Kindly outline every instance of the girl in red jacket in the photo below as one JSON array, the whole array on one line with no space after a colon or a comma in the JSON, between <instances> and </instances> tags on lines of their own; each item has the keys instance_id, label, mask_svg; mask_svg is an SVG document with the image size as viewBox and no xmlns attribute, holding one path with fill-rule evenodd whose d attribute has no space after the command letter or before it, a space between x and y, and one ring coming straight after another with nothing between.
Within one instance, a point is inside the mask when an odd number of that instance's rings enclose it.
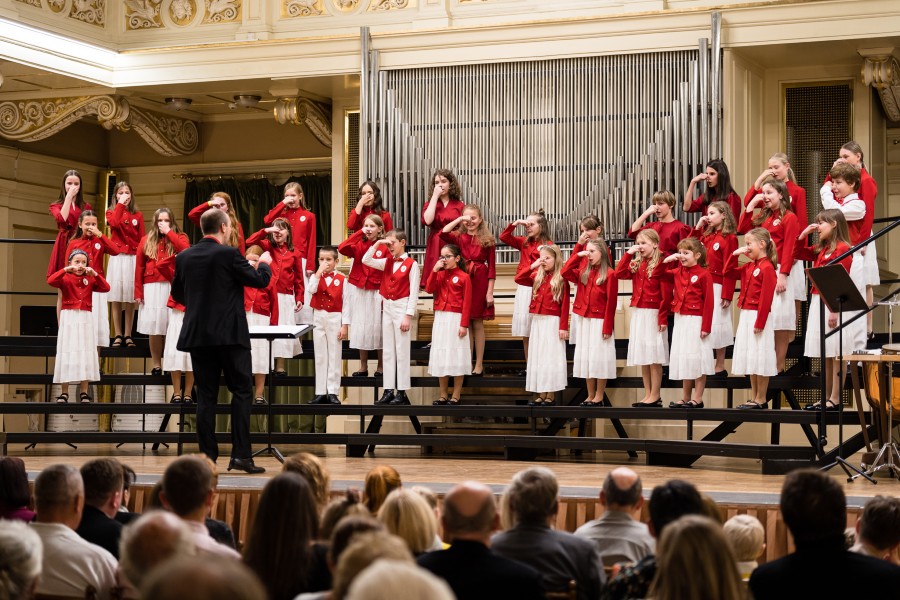
<instances>
[{"instance_id":1,"label":"girl in red jacket","mask_svg":"<svg viewBox=\"0 0 900 600\"><path fill-rule=\"evenodd\" d=\"M367 180L359 187L356 207L352 210L348 216L346 224L348 231L355 231L359 230L368 216L374 214L380 218L386 231L393 229L393 223L390 213L384 209L382 197L379 187L372 180Z\"/></svg>"},{"instance_id":2,"label":"girl in red jacket","mask_svg":"<svg viewBox=\"0 0 900 600\"><path fill-rule=\"evenodd\" d=\"M599 219L596 215L588 215L582 219L579 225L580 231L579 237L570 255L570 260L573 255L577 255L581 252L586 250L588 243L592 240L602 237L603 233L603 226ZM574 307L583 307L585 300L580 296L583 292L583 286L578 286L575 280L567 277L569 281L576 285L576 292L573 310L571 316L569 331L569 343L576 346L578 342L578 334L583 311L579 311ZM612 263L611 254L607 262Z\"/></svg>"},{"instance_id":3,"label":"girl in red jacket","mask_svg":"<svg viewBox=\"0 0 900 600\"><path fill-rule=\"evenodd\" d=\"M777 375L778 369L774 353L775 341L773 323L770 313L777 283L776 266L778 260L775 244L768 230L758 227L746 233L744 239L745 245L735 251L735 256L746 255L751 261L733 269L727 274L732 277L741 276L741 288L738 305L741 310L732 359L732 372L737 375L750 375L752 398L738 408L760 409L766 406L769 377Z\"/></svg>"},{"instance_id":4,"label":"girl in red jacket","mask_svg":"<svg viewBox=\"0 0 900 600\"><path fill-rule=\"evenodd\" d=\"M245 253L245 239L243 229L234 209L231 197L225 192L214 192L208 201L197 206L188 213L188 217L195 226L200 227L200 219L205 212L213 208L226 212L229 216L232 226L229 237L226 241L227 245L238 248L242 255Z\"/></svg>"},{"instance_id":5,"label":"girl in red jacket","mask_svg":"<svg viewBox=\"0 0 900 600\"><path fill-rule=\"evenodd\" d=\"M734 327L731 307L735 289L735 280L724 276L725 273L736 266L737 260L733 254L738 245L737 240L735 218L727 202L716 201L709 205L706 215L700 218L690 236L699 238L706 250L706 259L709 271L712 276L715 302L714 306L712 328L710 335L711 344L715 351L715 376L726 376L725 363L726 347L734 344Z\"/></svg>"},{"instance_id":6,"label":"girl in red jacket","mask_svg":"<svg viewBox=\"0 0 900 600\"><path fill-rule=\"evenodd\" d=\"M169 313L163 354L162 365L163 370L168 372L172 382L173 392L169 402L176 403L183 402L189 404L193 402L192 393L194 381L191 356L189 352L178 350L177 345L183 326L186 306L175 301L170 293L167 303ZM169 255L157 261L157 267L160 273L171 284L175 275L175 255ZM185 379L182 385L182 373Z\"/></svg>"},{"instance_id":7,"label":"girl in red jacket","mask_svg":"<svg viewBox=\"0 0 900 600\"><path fill-rule=\"evenodd\" d=\"M453 244L446 244L441 248L439 258L428 277L425 290L434 295L434 320L429 358L429 374L439 378L441 396L432 403L438 405L458 405L465 375L471 373L471 353L468 333L470 308L472 301L472 283L459 247ZM452 395L448 397L449 377L454 378Z\"/></svg>"},{"instance_id":8,"label":"girl in red jacket","mask_svg":"<svg viewBox=\"0 0 900 600\"><path fill-rule=\"evenodd\" d=\"M739 214L742 209L742 200L732 187L730 175L727 165L722 159L712 159L706 165L705 172L697 175L690 181L684 197L683 208L684 212L706 212L707 208L715 202L725 202L733 214ZM705 183L705 190L698 198L694 199L694 193L696 185L701 181Z\"/></svg>"},{"instance_id":9,"label":"girl in red jacket","mask_svg":"<svg viewBox=\"0 0 900 600\"><path fill-rule=\"evenodd\" d=\"M136 345L131 337L136 307L134 296L134 280L136 256L141 238L146 234L143 215L137 209L130 185L122 180L115 185L111 206L106 212L106 222L110 229L112 243L120 253L110 256L107 267L107 278L111 288L108 298L112 309L115 338L110 346L116 347L124 345L131 347ZM124 309L124 322L121 320Z\"/></svg>"},{"instance_id":10,"label":"girl in red jacket","mask_svg":"<svg viewBox=\"0 0 900 600\"><path fill-rule=\"evenodd\" d=\"M432 187L430 199L424 203L422 214L422 225L428 227L423 273L427 274L431 272L438 257L442 243L439 235L444 227L462 214L464 204L461 200L461 189L457 178L451 169L437 169L432 176Z\"/></svg>"},{"instance_id":11,"label":"girl in red jacket","mask_svg":"<svg viewBox=\"0 0 900 600\"><path fill-rule=\"evenodd\" d=\"M663 258L659 249L660 236L654 230L644 229L637 234L636 243L626 251L616 268L616 275L619 280L632 279L632 291L629 339L626 366L641 366L645 395L639 402L633 403L633 407L662 407L660 393L663 365L668 363L668 342L666 331L670 298L665 298L663 282L665 268L662 262Z\"/></svg>"},{"instance_id":12,"label":"girl in red jacket","mask_svg":"<svg viewBox=\"0 0 900 600\"><path fill-rule=\"evenodd\" d=\"M110 289L102 275L90 268L88 255L84 250L76 249L70 253L67 266L48 277L47 283L61 290L62 305L57 343L53 382L61 385L61 392L56 402L68 402L69 384L74 381L80 382L80 402L91 402L92 398L88 393L89 381L100 380L98 355L95 346L94 322L91 314L93 292L105 293Z\"/></svg>"},{"instance_id":13,"label":"girl in red jacket","mask_svg":"<svg viewBox=\"0 0 900 600\"><path fill-rule=\"evenodd\" d=\"M276 291L276 278L272 277L268 286L264 288L244 287L244 307L249 327L275 325L279 325L279 308L278 295ZM271 369L271 360L268 341L264 339L251 339L251 369L254 379L255 404L267 404L264 394L265 380ZM247 260L255 269L258 265L259 260L264 251L259 245L251 245L248 249L246 255Z\"/></svg>"},{"instance_id":14,"label":"girl in red jacket","mask_svg":"<svg viewBox=\"0 0 900 600\"><path fill-rule=\"evenodd\" d=\"M368 357L370 351L378 350L378 357L375 376L381 376L383 367L382 336L382 304L379 292L383 271L364 265L362 259L368 249L383 236L385 230L383 220L377 215L371 214L364 218L363 227L338 246L339 253L352 259L352 264L348 279L351 292L349 317L350 329L349 347L358 350L360 362L358 371L352 373L353 377L368 377ZM386 258L389 253L385 247L376 248L374 257L379 260Z\"/></svg>"},{"instance_id":15,"label":"girl in red jacket","mask_svg":"<svg viewBox=\"0 0 900 600\"><path fill-rule=\"evenodd\" d=\"M586 379L587 397L582 406L600 406L603 402L607 380L616 378L616 354L614 332L614 321L617 302L618 282L609 257L609 249L602 239L594 238L586 241L582 250L572 253L562 270L562 277L575 284L577 290L572 313L573 321L576 314L580 317L579 342L576 346L573 365L573 376ZM580 239L576 249L582 244Z\"/></svg>"},{"instance_id":16,"label":"girl in red jacket","mask_svg":"<svg viewBox=\"0 0 900 600\"><path fill-rule=\"evenodd\" d=\"M531 339L527 359L526 391L537 393L537 398L531 403L535 406L552 405L555 401L555 392L565 389L568 383L566 359L566 340L568 336L570 294L568 282L561 276L562 256L559 247L555 245L540 246L539 258L531 264L532 296L529 309L532 319L529 335Z\"/></svg>"},{"instance_id":17,"label":"girl in red jacket","mask_svg":"<svg viewBox=\"0 0 900 600\"><path fill-rule=\"evenodd\" d=\"M56 221L58 232L52 249L47 272L48 277L66 266L67 256L66 250L68 242L76 230L79 217L82 210L91 210L91 206L84 201L81 175L75 170L69 170L64 175L60 188L58 199L50 205L49 211ZM61 294L57 299L57 316L59 320L61 303Z\"/></svg>"},{"instance_id":18,"label":"girl in red jacket","mask_svg":"<svg viewBox=\"0 0 900 600\"><path fill-rule=\"evenodd\" d=\"M674 292L671 308L675 312L669 370L669 379L682 381L682 401L669 403L670 408L702 408L706 376L714 374L713 350L710 338L715 300L712 277L706 266L706 249L697 238L687 238L680 241L677 247L678 253L666 258L664 263L680 263L666 272L666 277L671 279Z\"/></svg>"}]
</instances>

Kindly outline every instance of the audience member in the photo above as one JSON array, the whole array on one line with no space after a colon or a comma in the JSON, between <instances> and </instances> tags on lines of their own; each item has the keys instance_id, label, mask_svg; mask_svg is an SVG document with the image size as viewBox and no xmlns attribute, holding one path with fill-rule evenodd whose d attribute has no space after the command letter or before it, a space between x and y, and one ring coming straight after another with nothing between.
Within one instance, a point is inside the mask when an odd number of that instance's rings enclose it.
<instances>
[{"instance_id":1,"label":"audience member","mask_svg":"<svg viewBox=\"0 0 900 600\"><path fill-rule=\"evenodd\" d=\"M123 474L122 500L118 511L114 518L123 525L127 525L140 517L140 513L130 512L128 508L131 501L130 491L132 486L136 481L137 476L134 470L128 465L121 463Z\"/></svg>"},{"instance_id":2,"label":"audience member","mask_svg":"<svg viewBox=\"0 0 900 600\"><path fill-rule=\"evenodd\" d=\"M351 489L347 489L343 497L333 500L327 505L323 511L320 526L319 539L326 540L330 539L337 523L346 517L355 516L366 516L371 517L372 515L360 499L359 492Z\"/></svg>"},{"instance_id":3,"label":"audience member","mask_svg":"<svg viewBox=\"0 0 900 600\"><path fill-rule=\"evenodd\" d=\"M456 600L452 591L443 580L414 565L392 560L382 560L377 561L360 574L353 582L346 596L347 600L395 600L399 598L406 600Z\"/></svg>"},{"instance_id":4,"label":"audience member","mask_svg":"<svg viewBox=\"0 0 900 600\"><path fill-rule=\"evenodd\" d=\"M734 516L724 524L723 531L734 553L739 573L743 581L748 581L751 573L755 570L758 565L757 560L765 550L765 532L762 524L757 518L743 514Z\"/></svg>"},{"instance_id":5,"label":"audience member","mask_svg":"<svg viewBox=\"0 0 900 600\"><path fill-rule=\"evenodd\" d=\"M447 581L459 600L510 598L524 599L545 597L540 574L531 567L497 555L489 548L492 533L498 529L499 519L492 492L487 486L473 482L467 482L453 487L445 498L442 517L443 539L452 545L449 549L423 554L418 560L419 565Z\"/></svg>"},{"instance_id":6,"label":"audience member","mask_svg":"<svg viewBox=\"0 0 900 600\"><path fill-rule=\"evenodd\" d=\"M506 493L506 504L509 510L513 525L511 529L497 534L490 540L494 554L529 565L542 574L546 591L555 592L565 592L571 580L576 580L578 599L591 600L598 598L605 581L603 566L598 550L592 542L569 533L550 529L557 516L559 485L553 472L545 468L531 468L516 473Z\"/></svg>"},{"instance_id":7,"label":"audience member","mask_svg":"<svg viewBox=\"0 0 900 600\"><path fill-rule=\"evenodd\" d=\"M721 526L724 525L725 520L723 519L722 512L716 501L711 496L701 493L701 499L703 503L703 510L702 514L716 522Z\"/></svg>"},{"instance_id":8,"label":"audience member","mask_svg":"<svg viewBox=\"0 0 900 600\"><path fill-rule=\"evenodd\" d=\"M649 513L650 517L650 533L658 539L667 525L685 515L702 514L704 509L701 496L693 485L683 480L671 480L654 488L650 497ZM632 598L645 598L656 573L657 565L656 555L648 555L633 565L625 567L609 581L602 596L606 600L618 600Z\"/></svg>"},{"instance_id":9,"label":"audience member","mask_svg":"<svg viewBox=\"0 0 900 600\"><path fill-rule=\"evenodd\" d=\"M900 499L892 497L878 495L868 501L856 525L856 542L851 549L852 551L888 561L900 565Z\"/></svg>"},{"instance_id":10,"label":"audience member","mask_svg":"<svg viewBox=\"0 0 900 600\"><path fill-rule=\"evenodd\" d=\"M669 524L660 538L657 557L657 572L650 588L650 596L655 600L743 600L744 591L737 571L735 557L722 530L720 523L704 515L687 515Z\"/></svg>"},{"instance_id":11,"label":"audience member","mask_svg":"<svg viewBox=\"0 0 900 600\"><path fill-rule=\"evenodd\" d=\"M411 553L403 540L386 532L361 532L354 537L350 544L341 555L336 567L334 577L334 584L330 600L343 600L355 578L378 559L385 559L404 562L411 565L415 564Z\"/></svg>"},{"instance_id":12,"label":"audience member","mask_svg":"<svg viewBox=\"0 0 900 600\"><path fill-rule=\"evenodd\" d=\"M316 499L318 511L321 513L330 500L330 475L322 462L316 455L305 452L301 452L286 458L283 467L283 472L293 472L303 477L311 488Z\"/></svg>"},{"instance_id":13,"label":"audience member","mask_svg":"<svg viewBox=\"0 0 900 600\"><path fill-rule=\"evenodd\" d=\"M843 532L846 522L846 502L843 488L829 475L813 470L797 470L785 476L780 499L780 507L785 524L793 536L796 548L794 553L759 566L750 577L749 584L753 596L758 600L804 598L880 598L888 590L900 590L900 567L872 557L847 551L843 544Z\"/></svg>"},{"instance_id":14,"label":"audience member","mask_svg":"<svg viewBox=\"0 0 900 600\"><path fill-rule=\"evenodd\" d=\"M398 536L406 542L414 556L418 556L428 551L440 549L440 542L437 533L437 522L433 511L424 498L415 492L401 488L393 491L387 496L378 513L377 517L385 526L388 532Z\"/></svg>"},{"instance_id":15,"label":"audience member","mask_svg":"<svg viewBox=\"0 0 900 600\"><path fill-rule=\"evenodd\" d=\"M435 517L435 522L439 524L441 519L441 513L438 498L434 491L425 486L419 485L409 488L414 492L421 496L427 502ZM434 549L445 549L450 546L443 542L438 532L436 533L435 540L433 545Z\"/></svg>"},{"instance_id":16,"label":"audience member","mask_svg":"<svg viewBox=\"0 0 900 600\"><path fill-rule=\"evenodd\" d=\"M159 510L153 510L142 515L123 529L120 545L120 567L128 582L136 587L140 586L149 572L155 567L173 558L179 559L196 555L193 531L185 522L170 512Z\"/></svg>"},{"instance_id":17,"label":"audience member","mask_svg":"<svg viewBox=\"0 0 900 600\"><path fill-rule=\"evenodd\" d=\"M387 465L380 465L369 471L365 477L363 502L372 515L377 515L378 511L390 492L401 487L402 483L399 473L393 468Z\"/></svg>"},{"instance_id":18,"label":"audience member","mask_svg":"<svg viewBox=\"0 0 900 600\"><path fill-rule=\"evenodd\" d=\"M594 541L604 559L605 564L610 565L615 562L623 562L634 563L655 552L655 542L646 525L640 521L641 510L644 504L641 479L635 471L626 467L619 467L606 474L599 496L600 503L604 508L604 513L599 518L584 524L575 531L575 535Z\"/></svg>"},{"instance_id":19,"label":"audience member","mask_svg":"<svg viewBox=\"0 0 900 600\"><path fill-rule=\"evenodd\" d=\"M148 576L140 589L142 600L267 600L265 589L252 571L241 563L218 556L207 555L168 560L152 571Z\"/></svg>"},{"instance_id":20,"label":"audience member","mask_svg":"<svg viewBox=\"0 0 900 600\"><path fill-rule=\"evenodd\" d=\"M331 587L331 579L326 560L327 547L313 542L319 529L317 506L312 490L304 478L294 472L286 472L273 477L264 487L256 515L244 552L244 562L255 572L266 588L270 600L290 600L300 593L326 590Z\"/></svg>"},{"instance_id":21,"label":"audience member","mask_svg":"<svg viewBox=\"0 0 900 600\"><path fill-rule=\"evenodd\" d=\"M21 520L0 520L0 598L7 600L27 600L33 597L41 573L42 557L42 545L38 534Z\"/></svg>"},{"instance_id":22,"label":"audience member","mask_svg":"<svg viewBox=\"0 0 900 600\"><path fill-rule=\"evenodd\" d=\"M219 555L227 558L240 559L240 555L232 548L217 542L211 536L205 524L206 519L209 514L214 495L213 474L203 458L196 456L181 456L169 464L163 475L160 496L163 505L185 521L194 533L194 542L199 552Z\"/></svg>"},{"instance_id":23,"label":"audience member","mask_svg":"<svg viewBox=\"0 0 900 600\"><path fill-rule=\"evenodd\" d=\"M123 525L115 519L121 505L124 475L121 464L113 458L100 458L89 461L82 466L80 470L84 486L85 500L81 521L76 531L82 538L105 549L118 559L119 555L119 543Z\"/></svg>"},{"instance_id":24,"label":"audience member","mask_svg":"<svg viewBox=\"0 0 900 600\"><path fill-rule=\"evenodd\" d=\"M211 537L217 542L231 548L236 549L235 537L231 527L223 521L215 519L211 515L206 517L204 522ZM197 456L203 459L212 472L212 482L213 490L212 505L215 506L217 500L218 494L217 488L218 484L218 469L216 463L204 454L198 454Z\"/></svg>"},{"instance_id":25,"label":"audience member","mask_svg":"<svg viewBox=\"0 0 900 600\"><path fill-rule=\"evenodd\" d=\"M31 494L24 462L20 457L2 456L0 460L0 519L25 521L30 522L34 520L35 516Z\"/></svg>"},{"instance_id":26,"label":"audience member","mask_svg":"<svg viewBox=\"0 0 900 600\"><path fill-rule=\"evenodd\" d=\"M106 550L85 540L74 532L81 520L84 504L84 488L82 478L78 470L68 465L51 465L44 469L35 480L35 501L37 512L36 521L31 526L41 539L43 550L42 574L36 593L51 595L84 597L88 588L95 589L100 600L109 599L112 588L116 585L117 560Z\"/></svg>"}]
</instances>

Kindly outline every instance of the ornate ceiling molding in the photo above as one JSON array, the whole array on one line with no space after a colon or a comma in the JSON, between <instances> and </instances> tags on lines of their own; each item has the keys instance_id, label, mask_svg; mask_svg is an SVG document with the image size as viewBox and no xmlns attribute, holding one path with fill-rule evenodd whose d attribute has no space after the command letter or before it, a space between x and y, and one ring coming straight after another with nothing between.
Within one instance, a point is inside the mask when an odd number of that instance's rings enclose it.
<instances>
[{"instance_id":1,"label":"ornate ceiling molding","mask_svg":"<svg viewBox=\"0 0 900 600\"><path fill-rule=\"evenodd\" d=\"M865 62L862 69L862 74L865 84L872 86L878 91L885 113L891 121L900 122L900 63L891 53L886 54L865 56Z\"/></svg>"},{"instance_id":2,"label":"ornate ceiling molding","mask_svg":"<svg viewBox=\"0 0 900 600\"><path fill-rule=\"evenodd\" d=\"M275 101L274 112L275 120L280 124L305 125L326 148L332 148L332 135L331 112L330 106L302 97L280 97Z\"/></svg>"},{"instance_id":3,"label":"ornate ceiling molding","mask_svg":"<svg viewBox=\"0 0 900 600\"><path fill-rule=\"evenodd\" d=\"M85 117L94 116L105 129L117 128L122 131L133 130L158 153L165 156L189 155L195 151L199 144L199 133L195 121L158 113L133 106L122 96L103 95L95 96L0 102L0 136L13 140L31 142L47 138Z\"/></svg>"}]
</instances>

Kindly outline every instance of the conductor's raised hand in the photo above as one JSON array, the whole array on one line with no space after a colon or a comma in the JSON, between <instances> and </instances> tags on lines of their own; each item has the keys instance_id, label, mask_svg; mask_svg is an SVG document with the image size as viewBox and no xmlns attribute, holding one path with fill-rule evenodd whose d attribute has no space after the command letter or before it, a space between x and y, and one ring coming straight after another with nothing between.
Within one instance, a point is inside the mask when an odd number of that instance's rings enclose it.
<instances>
[{"instance_id":1,"label":"conductor's raised hand","mask_svg":"<svg viewBox=\"0 0 900 600\"><path fill-rule=\"evenodd\" d=\"M273 259L271 255L267 250L260 255L258 262L262 264L271 265Z\"/></svg>"}]
</instances>

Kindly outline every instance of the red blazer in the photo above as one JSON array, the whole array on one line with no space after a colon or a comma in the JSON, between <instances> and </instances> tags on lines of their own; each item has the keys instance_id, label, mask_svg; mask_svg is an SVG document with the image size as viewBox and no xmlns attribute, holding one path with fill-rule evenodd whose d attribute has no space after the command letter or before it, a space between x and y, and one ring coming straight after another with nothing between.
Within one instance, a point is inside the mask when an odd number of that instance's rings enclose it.
<instances>
[{"instance_id":1,"label":"red blazer","mask_svg":"<svg viewBox=\"0 0 900 600\"><path fill-rule=\"evenodd\" d=\"M316 216L311 212L303 208L290 208L280 201L276 206L267 213L263 219L265 224L270 227L277 218L284 218L290 223L292 232L292 244L302 258L306 258L308 263L312 263L316 258Z\"/></svg>"},{"instance_id":2,"label":"red blazer","mask_svg":"<svg viewBox=\"0 0 900 600\"><path fill-rule=\"evenodd\" d=\"M599 285L595 283L599 273L599 268L594 268L589 272L586 284L581 282L581 274L587 263L588 257L578 257L579 245L576 246L561 272L562 276L576 286L576 295L572 309L573 313L585 318L592 318L603 319L603 335L612 335L614 328L614 321L617 302L618 286L618 281L613 269L608 269L604 283Z\"/></svg>"},{"instance_id":3,"label":"red blazer","mask_svg":"<svg viewBox=\"0 0 900 600\"><path fill-rule=\"evenodd\" d=\"M374 240L367 240L361 230L355 232L338 246L339 253L353 259L353 261L349 275L349 283L360 289L376 290L380 288L383 271L369 267L363 264L362 259L368 249L374 244ZM374 256L377 260L388 257L386 247L377 249Z\"/></svg>"},{"instance_id":4,"label":"red blazer","mask_svg":"<svg viewBox=\"0 0 900 600\"><path fill-rule=\"evenodd\" d=\"M516 236L512 233L515 229L515 225L509 224L499 236L502 242L520 251L520 259L514 280L518 285L530 286L532 282L531 273L531 266L540 255L539 247L542 245L552 244L552 241L542 242L528 239L524 236Z\"/></svg>"},{"instance_id":5,"label":"red blazer","mask_svg":"<svg viewBox=\"0 0 900 600\"><path fill-rule=\"evenodd\" d=\"M86 252L89 257L89 266L95 270L100 276L105 276L104 263L103 258L106 253L113 255L119 254L118 248L113 244L109 238L102 235L98 237L89 237L73 238L69 243L66 249L66 257L75 249L80 249Z\"/></svg>"},{"instance_id":6,"label":"red blazer","mask_svg":"<svg viewBox=\"0 0 900 600\"><path fill-rule=\"evenodd\" d=\"M145 226L142 213L138 210L131 214L123 204L116 204L114 209L106 211L106 221L110 228L112 242L122 255L136 255L140 239L145 235Z\"/></svg>"},{"instance_id":7,"label":"red blazer","mask_svg":"<svg viewBox=\"0 0 900 600\"><path fill-rule=\"evenodd\" d=\"M801 224L801 230L808 225L808 221L806 203L806 193L805 189L790 181L786 181L786 185L790 198L790 205L791 209ZM761 189L751 187L744 198L744 207L758 194L762 193Z\"/></svg>"},{"instance_id":8,"label":"red blazer","mask_svg":"<svg viewBox=\"0 0 900 600\"><path fill-rule=\"evenodd\" d=\"M720 232L702 233L695 228L691 233L691 237L698 238L707 250L707 267L714 283L722 285L721 299L732 301L734 296L736 280L724 276L725 272L734 268L737 264L737 257L732 254L738 247L737 235L733 234L724 235Z\"/></svg>"},{"instance_id":9,"label":"red blazer","mask_svg":"<svg viewBox=\"0 0 900 600\"><path fill-rule=\"evenodd\" d=\"M52 249L48 268L47 277L51 276L57 271L65 267L67 263L67 256L65 252L69 240L76 229L80 215L83 210L91 210L90 204L85 203L83 208L78 208L74 203L71 205L69 215L67 219L62 218L61 211L63 203L54 203L49 206L49 211L56 221L58 232Z\"/></svg>"},{"instance_id":10,"label":"red blazer","mask_svg":"<svg viewBox=\"0 0 900 600\"><path fill-rule=\"evenodd\" d=\"M741 197L736 192L732 191L728 196L726 200L735 216L739 215L743 210ZM703 195L695 199L686 212L690 213L697 212L705 212L709 204L705 203L705 196Z\"/></svg>"},{"instance_id":11,"label":"red blazer","mask_svg":"<svg viewBox=\"0 0 900 600\"><path fill-rule=\"evenodd\" d=\"M250 312L264 316L270 317L270 325L278 325L279 318L277 293L270 280L270 284L264 288L258 288L244 287L244 306L245 312Z\"/></svg>"},{"instance_id":12,"label":"red blazer","mask_svg":"<svg viewBox=\"0 0 900 600\"><path fill-rule=\"evenodd\" d=\"M272 276L275 280L276 292L282 294L292 295L296 302L303 302L304 298L305 288L303 277L302 260L299 252L296 248L292 251L288 249L286 245L275 246L268 238L264 228L250 236L247 241L249 246L258 245L272 255Z\"/></svg>"},{"instance_id":13,"label":"red blazer","mask_svg":"<svg viewBox=\"0 0 900 600\"><path fill-rule=\"evenodd\" d=\"M375 213L371 207L363 207L361 214L357 214L355 207L349 213L346 224L347 229L353 231L361 229L366 218L371 214ZM389 211L383 210L376 213L383 221L385 233L393 229L393 223Z\"/></svg>"},{"instance_id":14,"label":"red blazer","mask_svg":"<svg viewBox=\"0 0 900 600\"><path fill-rule=\"evenodd\" d=\"M691 232L691 227L677 220L665 223L655 221L647 224L638 231L628 231L628 237L632 239L636 239L639 232L648 229L656 231L660 238L660 243L659 248L664 257L672 254L677 251L677 244L683 239L689 236Z\"/></svg>"},{"instance_id":15,"label":"red blazer","mask_svg":"<svg viewBox=\"0 0 900 600\"><path fill-rule=\"evenodd\" d=\"M782 218L773 212L760 226L769 232L775 244L780 267L779 272L785 274L789 274L793 265L795 247L800 230L798 216L787 210ZM745 211L741 215L737 233L745 234L755 227L752 223L753 215Z\"/></svg>"},{"instance_id":16,"label":"red blazer","mask_svg":"<svg viewBox=\"0 0 900 600\"><path fill-rule=\"evenodd\" d=\"M666 298L664 283L666 268L661 259L653 270L652 274L648 276L647 271L648 261L642 260L638 271L634 273L630 270L631 255L625 253L618 263L616 270L616 276L618 280L629 279L633 281L633 288L630 307L655 309L659 310L658 324L662 326L667 325L668 314L671 298ZM672 286L667 286L670 290Z\"/></svg>"},{"instance_id":17,"label":"red blazer","mask_svg":"<svg viewBox=\"0 0 900 600\"><path fill-rule=\"evenodd\" d=\"M757 317L754 327L758 329L764 329L770 312L777 282L777 276L774 266L768 258L764 257L756 261L749 262L728 272L728 276L741 276L741 290L738 302L738 308L757 311Z\"/></svg>"},{"instance_id":18,"label":"red blazer","mask_svg":"<svg viewBox=\"0 0 900 600\"><path fill-rule=\"evenodd\" d=\"M461 269L457 268L450 270L443 269L437 272L432 271L428 277L425 288L426 292L434 294L434 311L461 313L460 327L468 327L470 309L472 298L472 287L469 275Z\"/></svg>"},{"instance_id":19,"label":"red blazer","mask_svg":"<svg viewBox=\"0 0 900 600\"><path fill-rule=\"evenodd\" d=\"M474 236L456 231L452 231L447 233L441 232L439 236L442 243L449 243L457 245L460 249L461 256L465 259L469 272L484 270L487 280L496 279L496 246L482 246Z\"/></svg>"},{"instance_id":20,"label":"red blazer","mask_svg":"<svg viewBox=\"0 0 900 600\"><path fill-rule=\"evenodd\" d=\"M410 289L410 277L411 266L416 260L408 256L402 259L402 266L394 270L392 264L395 259L391 258L387 258L386 268L381 281L380 292L383 298L390 300L396 300L409 297L413 293ZM414 292L418 295L418 289Z\"/></svg>"},{"instance_id":21,"label":"red blazer","mask_svg":"<svg viewBox=\"0 0 900 600\"><path fill-rule=\"evenodd\" d=\"M143 250L147 238L146 234L139 242L136 258L134 285L134 296L136 300L144 299L143 290L144 284L168 281L163 274L159 272L157 262L168 256L165 243L161 240L158 245L157 252L157 260L149 259ZM176 254L186 249L190 246L188 238L184 233L177 234L171 229L166 237L172 244Z\"/></svg>"},{"instance_id":22,"label":"red blazer","mask_svg":"<svg viewBox=\"0 0 900 600\"><path fill-rule=\"evenodd\" d=\"M861 180L858 195L866 203L866 214L863 220L862 233L865 238L870 237L872 233L873 222L875 217L875 204L877 196L877 184L865 168L861 168Z\"/></svg>"},{"instance_id":23,"label":"red blazer","mask_svg":"<svg viewBox=\"0 0 900 600\"><path fill-rule=\"evenodd\" d=\"M343 310L343 298L346 285L347 279L341 272L334 271L328 275L333 278L330 285L326 285L325 278L320 278L317 288L315 293L311 294L310 305L314 310L341 313Z\"/></svg>"},{"instance_id":24,"label":"red blazer","mask_svg":"<svg viewBox=\"0 0 900 600\"><path fill-rule=\"evenodd\" d=\"M90 312L92 308L92 292L104 293L109 291L110 287L102 275L91 276L85 275L80 276L66 272L63 268L47 278L47 282L50 286L60 289L62 293L61 310L82 310Z\"/></svg>"},{"instance_id":25,"label":"red blazer","mask_svg":"<svg viewBox=\"0 0 900 600\"><path fill-rule=\"evenodd\" d=\"M674 295L671 303L672 311L679 315L702 316L701 331L707 333L711 332L713 312L715 301L713 290L713 279L708 270L698 264L692 267L685 267L679 263L675 263L675 267L667 270L666 277L674 282Z\"/></svg>"},{"instance_id":26,"label":"red blazer","mask_svg":"<svg viewBox=\"0 0 900 600\"><path fill-rule=\"evenodd\" d=\"M819 267L827 265L831 260L848 251L851 247L843 242L838 242L834 251L828 251L826 247L817 251L813 246L798 244L797 258L801 260L810 261L814 261L813 267ZM838 263L849 273L851 269L852 263L853 255L848 255ZM817 289L813 284L812 289L812 293L819 294Z\"/></svg>"},{"instance_id":27,"label":"red blazer","mask_svg":"<svg viewBox=\"0 0 900 600\"><path fill-rule=\"evenodd\" d=\"M570 308L570 289L568 281L563 280L563 286L560 301L554 301L551 285L552 277L545 276L539 288L533 290L530 311L531 314L558 316L560 320L559 331L568 331L569 326ZM536 279L537 269L531 271L532 287L534 288L534 280Z\"/></svg>"},{"instance_id":28,"label":"red blazer","mask_svg":"<svg viewBox=\"0 0 900 600\"><path fill-rule=\"evenodd\" d=\"M428 226L424 220L424 215L430 201L430 197L423 205L422 214L422 224L428 228L428 234L426 242L426 250L422 273L431 273L439 257L441 244L440 239L440 233L445 226L460 216L465 205L460 199L450 199L446 205L438 199L433 222Z\"/></svg>"},{"instance_id":29,"label":"red blazer","mask_svg":"<svg viewBox=\"0 0 900 600\"><path fill-rule=\"evenodd\" d=\"M211 204L208 201L197 206L188 213L188 217L191 222L199 228L202 215L211 208ZM244 231L240 222L231 224L237 227L238 235L238 249L242 257L246 254L246 247Z\"/></svg>"}]
</instances>

